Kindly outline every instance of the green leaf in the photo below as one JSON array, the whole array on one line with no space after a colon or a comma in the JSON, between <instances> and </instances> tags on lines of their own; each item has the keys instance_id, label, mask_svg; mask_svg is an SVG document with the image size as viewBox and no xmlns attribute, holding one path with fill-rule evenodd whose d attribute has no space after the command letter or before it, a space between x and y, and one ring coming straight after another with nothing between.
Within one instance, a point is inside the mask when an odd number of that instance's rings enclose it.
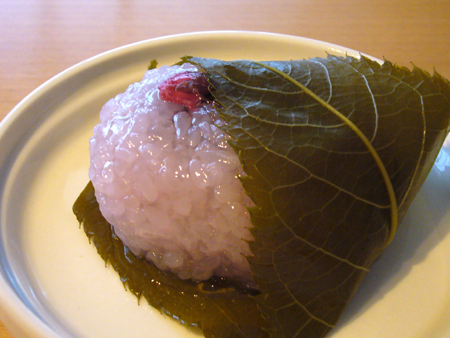
<instances>
[{"instance_id":1,"label":"green leaf","mask_svg":"<svg viewBox=\"0 0 450 338\"><path fill-rule=\"evenodd\" d=\"M133 255L115 235L110 224L103 218L96 200L92 183L89 183L80 195L74 205L73 210L78 220L89 238L95 245L101 257L117 271L126 288L138 298L144 297L150 305L179 321L183 325L202 328L205 337L216 338L264 338L269 337L264 330L267 324L260 315L255 301L248 290L243 290L223 280L214 279L204 282L195 282L188 280L181 280L175 275L163 272L148 262Z\"/></svg>"},{"instance_id":2,"label":"green leaf","mask_svg":"<svg viewBox=\"0 0 450 338\"><path fill-rule=\"evenodd\" d=\"M429 172L448 131L450 114L450 83L435 72L432 76L416 67L410 70L385 61L382 66L367 58L329 56L325 58L282 62L226 61L189 57L184 59L203 67L213 88L221 115L228 123L225 129L233 138L232 145L238 154L247 176L242 179L243 187L256 205L251 211L255 241L250 244L253 255L249 261L261 294L255 297L262 313L272 326L270 332L273 337L323 337L333 328L371 266L394 236L397 226Z\"/></svg>"},{"instance_id":3,"label":"green leaf","mask_svg":"<svg viewBox=\"0 0 450 338\"><path fill-rule=\"evenodd\" d=\"M157 68L157 64L158 64L156 59L152 59L149 64L147 69L150 70Z\"/></svg>"}]
</instances>

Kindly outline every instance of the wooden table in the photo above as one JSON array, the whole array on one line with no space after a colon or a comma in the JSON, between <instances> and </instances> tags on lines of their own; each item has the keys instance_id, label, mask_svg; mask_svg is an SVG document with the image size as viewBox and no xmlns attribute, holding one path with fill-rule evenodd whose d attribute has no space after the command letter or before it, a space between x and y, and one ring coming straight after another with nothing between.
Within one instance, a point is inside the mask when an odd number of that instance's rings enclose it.
<instances>
[{"instance_id":1,"label":"wooden table","mask_svg":"<svg viewBox=\"0 0 450 338\"><path fill-rule=\"evenodd\" d=\"M442 75L450 79L450 0L374 0L370 1L350 0L244 0L215 1L193 0L153 0L149 1L127 0L65 0L53 1L19 0L0 0L0 121L22 99L40 84L67 68L87 58L119 46L142 40L166 35L197 31L222 30L241 30L262 31L289 34L327 41L354 49L379 58L385 58L404 66L410 67L412 63L431 72L435 69ZM4 325L0 323L0 338L12 337Z\"/></svg>"}]
</instances>

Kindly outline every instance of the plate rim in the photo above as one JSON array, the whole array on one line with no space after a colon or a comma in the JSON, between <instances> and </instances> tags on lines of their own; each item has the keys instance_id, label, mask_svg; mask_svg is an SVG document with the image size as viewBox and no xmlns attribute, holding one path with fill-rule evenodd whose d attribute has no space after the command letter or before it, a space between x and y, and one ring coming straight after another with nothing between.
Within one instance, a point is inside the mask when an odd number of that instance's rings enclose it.
<instances>
[{"instance_id":1,"label":"plate rim","mask_svg":"<svg viewBox=\"0 0 450 338\"><path fill-rule=\"evenodd\" d=\"M135 49L145 48L146 46L155 45L162 43L176 42L176 40L194 40L205 39L213 37L218 38L234 35L241 38L275 38L278 40L287 40L307 43L311 45L319 46L328 45L327 50L334 51L341 53L347 53L350 55L362 55L367 56L379 62L383 61L350 48L345 47L337 44L310 38L286 34L258 31L220 30L216 31L203 31L175 34L148 39L134 42L105 51L90 57L71 66L48 79L33 90L16 104L6 115L0 123L0 137L16 116L18 111L22 110L30 101L35 99L39 94L50 86L54 86L65 79L80 71L94 66L107 60L130 52Z\"/></svg>"}]
</instances>

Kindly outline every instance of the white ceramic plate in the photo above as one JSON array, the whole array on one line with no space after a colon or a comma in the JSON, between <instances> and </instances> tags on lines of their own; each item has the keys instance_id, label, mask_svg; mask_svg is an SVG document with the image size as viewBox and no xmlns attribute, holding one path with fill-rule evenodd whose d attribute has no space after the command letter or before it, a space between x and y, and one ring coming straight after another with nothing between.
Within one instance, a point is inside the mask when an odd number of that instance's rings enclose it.
<instances>
[{"instance_id":1,"label":"white ceramic plate","mask_svg":"<svg viewBox=\"0 0 450 338\"><path fill-rule=\"evenodd\" d=\"M102 105L133 82L141 79L150 59L156 58L160 64L173 64L180 56L189 55L227 59L293 59L314 56L325 56L326 52L342 55L346 52L358 56L357 52L326 43L290 36L245 32L209 32L174 36L141 42L105 53L72 67L41 86L22 101L0 124L0 183L1 230L0 253L1 257L0 286L1 318L15 335L29 337L195 337L200 335L186 329L142 302L138 305L134 296L125 291L116 273L105 265L80 228L70 208L88 180L88 141ZM449 156L443 151L429 178L410 210L395 240L375 266L337 327L330 336L334 338L429 338L450 337L450 189Z\"/></svg>"}]
</instances>

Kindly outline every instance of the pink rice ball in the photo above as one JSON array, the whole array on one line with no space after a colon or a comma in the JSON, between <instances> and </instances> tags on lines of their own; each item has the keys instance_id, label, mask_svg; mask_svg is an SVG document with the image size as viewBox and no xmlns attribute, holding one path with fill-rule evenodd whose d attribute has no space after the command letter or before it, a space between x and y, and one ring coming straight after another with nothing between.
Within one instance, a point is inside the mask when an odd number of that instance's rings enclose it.
<instances>
[{"instance_id":1,"label":"pink rice ball","mask_svg":"<svg viewBox=\"0 0 450 338\"><path fill-rule=\"evenodd\" d=\"M177 274L181 279L206 280L214 276L232 279L249 286L253 285L246 256L251 255L248 244L253 238L249 230L252 226L247 208L253 203L243 190L239 177L244 175L238 156L228 143L229 136L219 128L225 124L211 103L206 102L189 109L184 105L165 101L160 98L160 85L175 76L187 72L199 72L197 68L189 63L181 66L164 67L147 71L141 82L130 85L125 92L108 101L100 111L100 122L94 129L90 142L90 165L89 176L94 186L101 211L106 220L114 226L115 233L133 253L155 264L159 269Z\"/></svg>"}]
</instances>

